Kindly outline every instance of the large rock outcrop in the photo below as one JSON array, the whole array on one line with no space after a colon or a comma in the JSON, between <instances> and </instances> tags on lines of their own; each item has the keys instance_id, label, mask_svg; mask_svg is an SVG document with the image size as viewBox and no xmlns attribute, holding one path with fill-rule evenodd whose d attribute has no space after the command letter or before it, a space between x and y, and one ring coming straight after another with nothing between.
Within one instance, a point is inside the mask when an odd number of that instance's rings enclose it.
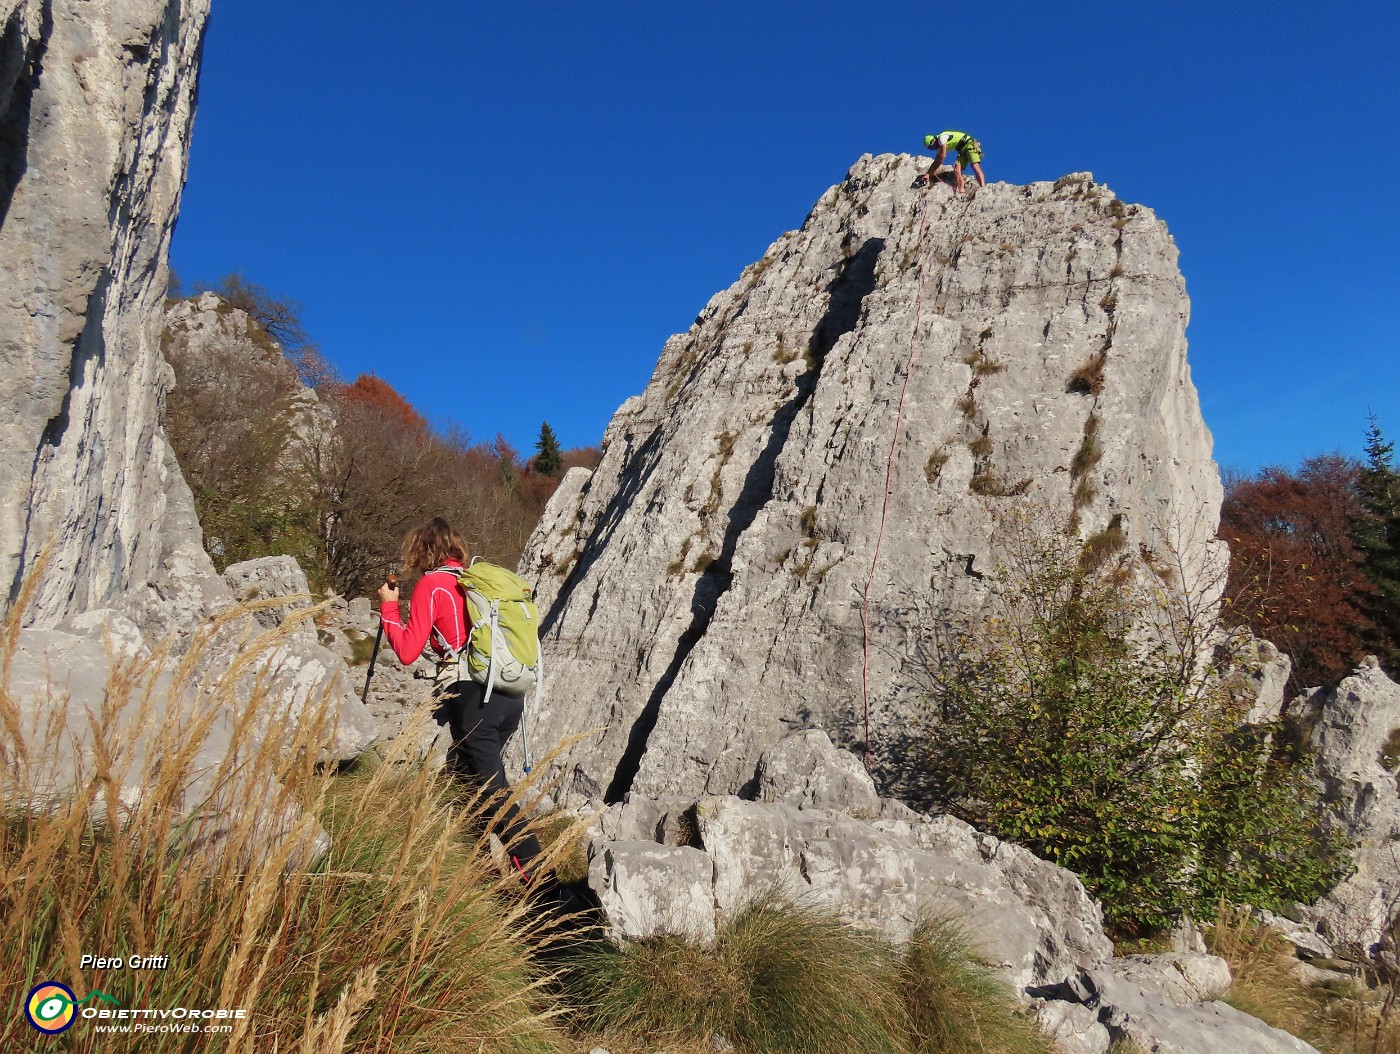
<instances>
[{"instance_id":1,"label":"large rock outcrop","mask_svg":"<svg viewBox=\"0 0 1400 1054\"><path fill-rule=\"evenodd\" d=\"M0 0L0 359L6 427L0 441L0 567L9 604L42 552L44 575L26 617L31 624L48 627L90 607L131 607L144 627L161 633L207 606L210 578L186 489L159 426L159 404L170 373L159 352L169 246L184 180L199 57L209 0Z\"/></svg>"},{"instance_id":2,"label":"large rock outcrop","mask_svg":"<svg viewBox=\"0 0 1400 1054\"><path fill-rule=\"evenodd\" d=\"M1324 935L1340 950L1361 959L1384 952L1394 955L1400 936L1400 686L1387 677L1373 656L1332 689L1312 689L1290 705L1311 728L1310 740L1317 777L1329 807L1322 818L1326 827L1353 848L1353 869L1331 893L1308 911L1309 920L1318 923Z\"/></svg>"},{"instance_id":3,"label":"large rock outcrop","mask_svg":"<svg viewBox=\"0 0 1400 1054\"><path fill-rule=\"evenodd\" d=\"M1314 1048L1221 1002L1233 979L1225 960L1197 951L1118 957L1103 930L1101 912L1072 873L946 816L923 816L895 802L884 801L879 818L858 819L824 806L832 786L860 784L853 797L871 803L876 790L853 756L842 754L811 730L787 738L764 755L766 801L752 802L730 797L640 797L600 810L591 831L589 881L612 939L633 942L671 933L706 944L751 901L775 897L840 917L898 943L907 940L920 918L955 918L982 957L1032 1010L1057 1049L1070 1054L1106 1054L1118 1044L1178 1054L1244 1050L1268 1054L1305 1054Z\"/></svg>"},{"instance_id":4,"label":"large rock outcrop","mask_svg":"<svg viewBox=\"0 0 1400 1054\"><path fill-rule=\"evenodd\" d=\"M173 374L161 354L168 251L183 186L208 0L0 0L0 379L6 427L0 437L0 606L25 627L5 656L10 679L6 701L29 748L48 750L44 779L56 792L91 760L87 703L117 691L106 677L123 655L181 654L211 617L226 613L235 600L204 551L192 499L161 428L161 406ZM222 632L198 645L202 668L161 688L173 713L198 710L196 695L234 670L221 698L229 702L204 745L209 759L227 752L237 713L256 697L267 702L252 727L273 728L275 716L328 699L337 730L327 749L332 757L352 757L372 739L377 727L352 694L340 660L310 640L249 652L250 619L222 619ZM6 793L33 798L37 789L7 782Z\"/></svg>"},{"instance_id":5,"label":"large rock outcrop","mask_svg":"<svg viewBox=\"0 0 1400 1054\"><path fill-rule=\"evenodd\" d=\"M917 686L922 631L941 609L975 610L998 552L998 519L1023 497L1053 520L1150 555L1172 552L1196 587L1217 578L1224 550L1213 540L1222 490L1185 358L1187 300L1171 236L1149 209L1124 203L1085 173L1027 186L992 185L963 200L939 183L925 193L917 182L927 160L889 155L863 158L819 200L803 227L780 238L731 288L713 297L687 333L671 338L644 393L625 402L608 428L602 465L589 478L577 469L565 479L521 563L540 584L546 656L555 676L533 724L542 745L597 727L603 731L567 752L568 786L581 795L753 793L757 757L790 730L815 725L857 750L865 739L863 602L877 544L882 546L869 593L869 710L873 756L887 782L893 779Z\"/></svg>"}]
</instances>

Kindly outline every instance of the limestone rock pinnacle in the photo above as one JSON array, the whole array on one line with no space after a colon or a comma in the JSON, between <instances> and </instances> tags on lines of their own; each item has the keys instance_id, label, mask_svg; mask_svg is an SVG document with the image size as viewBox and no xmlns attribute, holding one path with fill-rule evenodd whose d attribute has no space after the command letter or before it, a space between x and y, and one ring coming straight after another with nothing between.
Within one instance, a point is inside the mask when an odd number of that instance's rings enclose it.
<instances>
[{"instance_id":1,"label":"limestone rock pinnacle","mask_svg":"<svg viewBox=\"0 0 1400 1054\"><path fill-rule=\"evenodd\" d=\"M1027 186L992 184L963 198L919 182L926 158L867 155L819 199L801 229L781 236L730 288L712 297L688 331L667 341L646 391L623 404L607 430L599 469L560 488L522 560L521 571L540 583L545 653L553 677L532 726L536 753L567 735L603 729L564 754L569 789L581 795L751 793L759 754L794 729L815 726L858 754L866 743L862 603L877 541L882 547L869 594L870 751L882 782L897 785L922 635L939 607L977 605L998 548L998 516L1030 499L1085 536L1111 529L1136 551L1172 550L1186 573L1210 579L1225 557L1215 533L1222 490L1186 359L1188 303L1171 236L1150 210L1123 202L1085 173Z\"/></svg>"}]
</instances>

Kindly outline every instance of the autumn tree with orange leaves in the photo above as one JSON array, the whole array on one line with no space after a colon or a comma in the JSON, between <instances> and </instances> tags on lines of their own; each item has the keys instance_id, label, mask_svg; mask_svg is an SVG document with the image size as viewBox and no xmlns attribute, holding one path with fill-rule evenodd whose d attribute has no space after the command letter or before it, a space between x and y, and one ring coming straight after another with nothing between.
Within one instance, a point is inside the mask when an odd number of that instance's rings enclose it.
<instances>
[{"instance_id":1,"label":"autumn tree with orange leaves","mask_svg":"<svg viewBox=\"0 0 1400 1054\"><path fill-rule=\"evenodd\" d=\"M1226 596L1231 619L1276 644L1293 659L1293 689L1337 682L1365 655L1372 622L1366 611L1373 588L1365 572L1364 555L1353 536L1353 525L1361 512L1359 488L1361 465L1337 453L1306 459L1295 472L1279 467L1264 468L1256 476L1227 476L1219 535L1230 544L1231 556Z\"/></svg>"},{"instance_id":2,"label":"autumn tree with orange leaves","mask_svg":"<svg viewBox=\"0 0 1400 1054\"><path fill-rule=\"evenodd\" d=\"M531 468L501 435L489 443L473 443L463 431L436 429L387 381L370 373L344 384L302 330L295 302L234 276L217 289L226 305L245 311L258 329L250 331L251 345L236 344L196 353L171 331L163 345L180 381L167 397L165 426L178 460L195 494L197 510L217 567L259 556L288 552L300 561L314 587L349 595L368 595L395 562L406 531L435 515L444 515L463 532L475 554L513 568L558 480ZM594 447L561 452L563 466L596 465L602 454ZM317 393L308 403L296 382L298 377ZM330 410L329 416L305 408L318 403Z\"/></svg>"}]
</instances>

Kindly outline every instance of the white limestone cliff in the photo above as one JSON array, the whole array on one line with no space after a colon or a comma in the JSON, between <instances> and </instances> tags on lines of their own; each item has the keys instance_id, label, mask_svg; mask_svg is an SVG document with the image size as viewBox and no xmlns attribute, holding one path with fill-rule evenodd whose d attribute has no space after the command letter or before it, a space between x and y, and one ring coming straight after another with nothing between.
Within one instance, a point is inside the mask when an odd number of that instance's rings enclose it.
<instances>
[{"instance_id":1,"label":"white limestone cliff","mask_svg":"<svg viewBox=\"0 0 1400 1054\"><path fill-rule=\"evenodd\" d=\"M80 700L101 698L113 647L141 656L187 648L197 628L235 602L204 550L192 499L161 428L162 399L174 376L161 353L170 242L184 184L208 0L0 0L0 379L0 404L7 425L0 434L0 607L24 627L4 655L21 731L62 710L73 733L52 763L51 783L59 784L84 765L86 715ZM355 697L339 659L313 642L288 643L259 659L264 695L293 712L328 693L337 726L329 755L351 758L373 738L377 727ZM248 645L245 619L202 647L201 683L219 679ZM211 758L227 749L232 713L216 724L206 749ZM233 709L247 706L253 693L246 668L232 689ZM172 693L169 703L193 707L193 698ZM260 714L254 727L270 726L271 715Z\"/></svg>"},{"instance_id":2,"label":"white limestone cliff","mask_svg":"<svg viewBox=\"0 0 1400 1054\"><path fill-rule=\"evenodd\" d=\"M1124 203L1085 173L1022 187L995 183L963 200L942 185L921 189L925 159L866 155L819 200L801 229L783 236L728 289L714 296L688 331L668 341L646 391L624 403L607 430L603 461L591 477L569 473L520 564L540 586L546 659L555 675L534 719L535 752L571 734L603 729L564 754L567 788L580 795L752 793L758 755L794 728L816 726L858 752L865 739L863 599L881 526L887 466L912 350L879 561L870 592L869 698L873 758L887 781L904 746L922 629L941 606L976 607L998 549L997 518L1025 496L1086 536L1109 529L1136 551L1177 554L1187 576L1207 584L1217 578L1225 553L1215 534L1222 491L1186 358L1187 300L1171 235L1149 209Z\"/></svg>"}]
</instances>

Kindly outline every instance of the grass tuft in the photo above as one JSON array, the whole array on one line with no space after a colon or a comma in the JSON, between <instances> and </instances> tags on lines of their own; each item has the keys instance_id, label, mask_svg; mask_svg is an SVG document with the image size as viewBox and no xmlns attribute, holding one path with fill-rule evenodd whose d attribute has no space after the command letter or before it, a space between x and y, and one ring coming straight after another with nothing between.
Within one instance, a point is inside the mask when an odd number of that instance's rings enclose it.
<instances>
[{"instance_id":1,"label":"grass tuft","mask_svg":"<svg viewBox=\"0 0 1400 1054\"><path fill-rule=\"evenodd\" d=\"M936 917L920 921L904 954L900 972L903 1002L907 1016L905 1048L913 1054L1043 1054L1050 1048L1040 1032L1017 1005L1005 981L984 966L973 953L965 930L952 919Z\"/></svg>"},{"instance_id":2,"label":"grass tuft","mask_svg":"<svg viewBox=\"0 0 1400 1054\"><path fill-rule=\"evenodd\" d=\"M714 1035L723 1036L740 1051L801 1054L813 1050L846 1050L854 1054L896 1054L888 996L896 979L894 959L882 943L815 912L788 907L768 896L741 911L708 947L679 937L665 937L616 947L606 944L580 954L569 979L583 1029L640 1044L703 1041Z\"/></svg>"},{"instance_id":3,"label":"grass tuft","mask_svg":"<svg viewBox=\"0 0 1400 1054\"><path fill-rule=\"evenodd\" d=\"M929 456L925 466L925 474L927 482L932 485L937 482L950 457L949 453L941 447Z\"/></svg>"},{"instance_id":4,"label":"grass tuft","mask_svg":"<svg viewBox=\"0 0 1400 1054\"><path fill-rule=\"evenodd\" d=\"M990 467L974 473L969 482L969 489L977 495L991 497L1011 497L1024 495L1029 488L1031 481L1028 477L1013 484Z\"/></svg>"},{"instance_id":5,"label":"grass tuft","mask_svg":"<svg viewBox=\"0 0 1400 1054\"><path fill-rule=\"evenodd\" d=\"M1104 371L1107 360L1107 349L1095 353L1072 374L1067 386L1067 392L1074 394L1090 394L1096 396L1102 394L1105 384Z\"/></svg>"},{"instance_id":6,"label":"grass tuft","mask_svg":"<svg viewBox=\"0 0 1400 1054\"><path fill-rule=\"evenodd\" d=\"M741 1054L804 1054L811 1051L839 1051L852 1054L1048 1054L1048 1043L1021 1013L1003 981L975 959L961 930L945 919L922 923L902 955L883 941L816 910L793 906L770 894L740 911L708 946L674 936L616 946L603 943L578 955L567 976L566 989L578 1007L576 1025L582 1034L600 1036L608 1049L699 1051L721 1035Z\"/></svg>"}]
</instances>

